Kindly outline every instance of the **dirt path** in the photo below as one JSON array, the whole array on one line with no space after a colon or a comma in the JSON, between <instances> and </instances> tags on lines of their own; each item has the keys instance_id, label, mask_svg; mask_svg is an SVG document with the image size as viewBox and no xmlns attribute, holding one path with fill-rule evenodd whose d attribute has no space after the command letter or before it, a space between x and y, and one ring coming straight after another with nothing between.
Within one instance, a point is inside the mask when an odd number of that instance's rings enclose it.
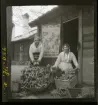
<instances>
[{"instance_id":1,"label":"dirt path","mask_svg":"<svg viewBox=\"0 0 98 105\"><path fill-rule=\"evenodd\" d=\"M12 65L11 68L11 81L19 80L20 78L22 68L23 69L28 66L22 65Z\"/></svg>"}]
</instances>

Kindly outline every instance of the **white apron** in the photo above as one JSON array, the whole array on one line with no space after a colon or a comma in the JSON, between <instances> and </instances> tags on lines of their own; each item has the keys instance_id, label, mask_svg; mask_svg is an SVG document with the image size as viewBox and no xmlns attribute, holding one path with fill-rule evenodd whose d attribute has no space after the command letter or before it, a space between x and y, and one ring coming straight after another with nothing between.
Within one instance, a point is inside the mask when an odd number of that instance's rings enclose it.
<instances>
[{"instance_id":1,"label":"white apron","mask_svg":"<svg viewBox=\"0 0 98 105\"><path fill-rule=\"evenodd\" d=\"M70 63L65 62L61 62L58 67L63 71L65 71L67 74L68 71L73 69L72 64Z\"/></svg>"},{"instance_id":2,"label":"white apron","mask_svg":"<svg viewBox=\"0 0 98 105\"><path fill-rule=\"evenodd\" d=\"M70 56L70 52L68 55L63 53L62 54L61 59L62 59L58 66L61 70L66 72L67 74L68 71L73 69L71 62Z\"/></svg>"},{"instance_id":3,"label":"white apron","mask_svg":"<svg viewBox=\"0 0 98 105\"><path fill-rule=\"evenodd\" d=\"M61 69L61 70L66 72L73 69L71 62L72 60L74 64L77 68L79 66L75 56L72 52L70 52L67 54L65 53L64 55L64 52L61 52L58 57L55 63L55 66Z\"/></svg>"}]
</instances>

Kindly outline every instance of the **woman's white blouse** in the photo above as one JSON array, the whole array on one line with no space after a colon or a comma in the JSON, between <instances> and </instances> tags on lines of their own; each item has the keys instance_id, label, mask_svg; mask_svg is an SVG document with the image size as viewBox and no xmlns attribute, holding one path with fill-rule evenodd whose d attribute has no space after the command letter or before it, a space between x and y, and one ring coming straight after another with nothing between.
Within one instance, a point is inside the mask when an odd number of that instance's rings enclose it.
<instances>
[{"instance_id":1,"label":"woman's white blouse","mask_svg":"<svg viewBox=\"0 0 98 105\"><path fill-rule=\"evenodd\" d=\"M55 64L56 68L61 62L70 63L71 63L72 60L74 64L77 68L78 67L78 63L76 58L74 54L71 52L70 52L67 54L63 52L61 52L58 56L57 60L56 60Z\"/></svg>"},{"instance_id":2,"label":"woman's white blouse","mask_svg":"<svg viewBox=\"0 0 98 105\"><path fill-rule=\"evenodd\" d=\"M39 58L40 59L42 59L43 55L43 45L40 43L36 49L35 43L32 43L30 46L29 53L29 57L30 55L31 60L34 60L33 53L38 52L40 53Z\"/></svg>"}]
</instances>

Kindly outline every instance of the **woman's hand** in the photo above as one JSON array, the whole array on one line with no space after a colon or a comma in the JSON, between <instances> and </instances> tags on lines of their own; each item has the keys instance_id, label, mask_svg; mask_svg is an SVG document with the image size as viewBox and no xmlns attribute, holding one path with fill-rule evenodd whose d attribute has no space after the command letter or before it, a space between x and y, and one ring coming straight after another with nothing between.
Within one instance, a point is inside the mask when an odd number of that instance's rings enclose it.
<instances>
[{"instance_id":1,"label":"woman's hand","mask_svg":"<svg viewBox=\"0 0 98 105\"><path fill-rule=\"evenodd\" d=\"M56 69L57 68L54 64L52 67L52 69Z\"/></svg>"},{"instance_id":2,"label":"woman's hand","mask_svg":"<svg viewBox=\"0 0 98 105\"><path fill-rule=\"evenodd\" d=\"M39 65L39 62L36 62L37 65Z\"/></svg>"},{"instance_id":3,"label":"woman's hand","mask_svg":"<svg viewBox=\"0 0 98 105\"><path fill-rule=\"evenodd\" d=\"M54 64L51 68L51 71L58 69L57 68Z\"/></svg>"},{"instance_id":4,"label":"woman's hand","mask_svg":"<svg viewBox=\"0 0 98 105\"><path fill-rule=\"evenodd\" d=\"M75 73L79 71L79 68L76 68L71 71L74 71Z\"/></svg>"},{"instance_id":5,"label":"woman's hand","mask_svg":"<svg viewBox=\"0 0 98 105\"><path fill-rule=\"evenodd\" d=\"M36 61L33 60L30 62L34 63Z\"/></svg>"},{"instance_id":6,"label":"woman's hand","mask_svg":"<svg viewBox=\"0 0 98 105\"><path fill-rule=\"evenodd\" d=\"M38 61L34 61L33 64L34 65L39 65L39 62Z\"/></svg>"},{"instance_id":7,"label":"woman's hand","mask_svg":"<svg viewBox=\"0 0 98 105\"><path fill-rule=\"evenodd\" d=\"M39 59L36 61L40 63L41 61L41 59Z\"/></svg>"},{"instance_id":8,"label":"woman's hand","mask_svg":"<svg viewBox=\"0 0 98 105\"><path fill-rule=\"evenodd\" d=\"M76 73L76 68L74 69L70 69L69 68L68 73Z\"/></svg>"},{"instance_id":9,"label":"woman's hand","mask_svg":"<svg viewBox=\"0 0 98 105\"><path fill-rule=\"evenodd\" d=\"M34 65L36 65L36 62L33 62Z\"/></svg>"}]
</instances>

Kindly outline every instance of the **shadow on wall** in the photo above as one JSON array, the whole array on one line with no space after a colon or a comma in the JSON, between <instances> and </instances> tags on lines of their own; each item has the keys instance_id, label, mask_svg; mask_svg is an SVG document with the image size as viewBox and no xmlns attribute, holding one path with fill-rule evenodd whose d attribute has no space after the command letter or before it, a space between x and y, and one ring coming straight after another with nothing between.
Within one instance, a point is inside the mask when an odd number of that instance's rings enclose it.
<instances>
[{"instance_id":1,"label":"shadow on wall","mask_svg":"<svg viewBox=\"0 0 98 105\"><path fill-rule=\"evenodd\" d=\"M41 65L45 66L49 64L51 65L55 65L54 64L57 58L56 57L54 58L50 57L52 58L48 57L50 58L43 58L41 64Z\"/></svg>"},{"instance_id":2,"label":"shadow on wall","mask_svg":"<svg viewBox=\"0 0 98 105\"><path fill-rule=\"evenodd\" d=\"M42 59L41 65L44 66L49 65L47 64L54 65L55 62L57 58L55 56L54 58L50 57L46 57ZM22 66L26 66L29 65L30 62L28 61L12 61L12 63L10 64L14 65L18 66L18 65L22 67Z\"/></svg>"}]
</instances>

